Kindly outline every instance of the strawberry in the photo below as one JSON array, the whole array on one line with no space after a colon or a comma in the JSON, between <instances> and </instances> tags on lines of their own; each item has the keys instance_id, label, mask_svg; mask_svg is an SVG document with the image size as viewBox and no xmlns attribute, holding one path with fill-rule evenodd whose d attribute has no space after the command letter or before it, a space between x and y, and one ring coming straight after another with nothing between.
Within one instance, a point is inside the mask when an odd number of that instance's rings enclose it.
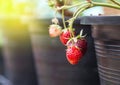
<instances>
[{"instance_id":1,"label":"strawberry","mask_svg":"<svg viewBox=\"0 0 120 85\"><path fill-rule=\"evenodd\" d=\"M73 45L71 45L71 46L67 48L66 53L67 61L68 59L69 63L73 65L77 64L82 57L83 55L81 51L77 46Z\"/></svg>"},{"instance_id":2,"label":"strawberry","mask_svg":"<svg viewBox=\"0 0 120 85\"><path fill-rule=\"evenodd\" d=\"M83 35L83 30L81 30L79 35L74 39L75 41L75 45L80 48L84 56L85 52L86 54L87 46L87 42L85 38L86 35Z\"/></svg>"},{"instance_id":3,"label":"strawberry","mask_svg":"<svg viewBox=\"0 0 120 85\"><path fill-rule=\"evenodd\" d=\"M85 38L84 37L86 36L82 36L83 30L82 32L81 30L80 35L77 36L72 38L68 41L66 45L67 45L66 55L67 59L72 65L77 64L79 60L83 57L86 52L87 48L87 42Z\"/></svg>"},{"instance_id":4,"label":"strawberry","mask_svg":"<svg viewBox=\"0 0 120 85\"><path fill-rule=\"evenodd\" d=\"M49 33L50 37L56 37L60 35L62 31L60 26L55 24L51 24L53 25L50 25L49 29Z\"/></svg>"},{"instance_id":5,"label":"strawberry","mask_svg":"<svg viewBox=\"0 0 120 85\"><path fill-rule=\"evenodd\" d=\"M66 46L66 44L68 41L72 36L72 33L68 30L70 29L63 29L62 33L60 35L60 40L64 46L65 44ZM75 35L75 32L74 33Z\"/></svg>"},{"instance_id":6,"label":"strawberry","mask_svg":"<svg viewBox=\"0 0 120 85\"><path fill-rule=\"evenodd\" d=\"M68 46L66 47L71 47L69 46L74 45L81 49L81 50L84 56L85 52L86 54L87 46L87 42L85 38L73 38L69 40L66 45Z\"/></svg>"},{"instance_id":7,"label":"strawberry","mask_svg":"<svg viewBox=\"0 0 120 85\"><path fill-rule=\"evenodd\" d=\"M84 56L85 52L86 54L87 46L87 42L84 38L81 38L77 39L77 41L75 43L76 46L80 48Z\"/></svg>"}]
</instances>

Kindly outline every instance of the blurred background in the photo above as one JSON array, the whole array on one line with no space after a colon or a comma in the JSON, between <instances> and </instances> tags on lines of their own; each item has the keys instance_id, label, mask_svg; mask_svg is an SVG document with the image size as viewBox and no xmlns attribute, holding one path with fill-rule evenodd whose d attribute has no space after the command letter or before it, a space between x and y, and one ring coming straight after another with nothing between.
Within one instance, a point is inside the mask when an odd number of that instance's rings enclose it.
<instances>
[{"instance_id":1,"label":"blurred background","mask_svg":"<svg viewBox=\"0 0 120 85\"><path fill-rule=\"evenodd\" d=\"M40 43L40 48L44 49L40 55L39 49L36 48L36 44L35 42L35 47L30 46L32 42L34 46L34 41L36 41L37 37L30 36L32 37L30 38L28 27L29 29L30 27L30 33L32 30L34 35L34 31L42 34L46 31L40 30L34 30L35 27L42 28L48 28L48 27L51 22L50 18L51 19L54 17L55 11L51 8L48 6L47 0L0 0L0 85L38 85L39 78L40 77L36 75L40 73L38 72L36 74L36 67L39 72L39 65L37 68L34 62L38 60L38 58L34 60L33 55L37 56L32 52L34 51L35 53L38 52L38 55L41 56L41 54L45 55L48 51L48 53L47 57L49 54L48 48L46 51L43 46L42 48L41 45L44 43L49 46L46 41L43 42L42 40L44 37L38 39L42 39L39 41L38 42ZM64 50L65 48L59 43L58 42L58 38L56 42L53 38L51 42L49 38L47 35L47 38L45 37L48 41L47 42L50 42L54 44L55 46L59 45L58 46L54 51L55 51L51 56L52 57L57 54L55 53L57 48L60 48L60 54L61 56L65 56ZM75 70L72 70L73 68L67 64L65 63L68 62L64 60L67 60L63 57L61 60L61 65L65 64L66 66L64 69L67 67L68 67L67 71L72 72L72 76L73 75L73 71L75 71L74 74L75 74L73 77L77 75L78 70L76 70L79 66L75 67L75 69ZM43 83L40 85L54 85L54 83L48 84L53 81L50 81L50 79L47 83L43 82L42 81L46 81L41 79L41 82L39 83ZM97 16L97 13L102 12L101 8L99 7L93 10L101 9L99 10L101 11L95 11L97 12L93 14L96 14ZM47 68L49 66L45 63L42 67L41 69ZM58 66L54 66L52 63L50 67L54 68L52 69L57 69ZM58 70L58 72L61 76L64 72L66 74L64 71ZM39 22L39 27L38 24L34 26L33 22L37 22L35 21ZM83 15L90 14L93 12L88 12L87 13L83 13ZM76 4L79 1L83 1L81 0L74 0ZM60 18L62 16L59 14L56 16ZM65 78L69 77L71 75L67 74ZM66 82L64 83L70 85L70 82L66 83ZM59 67L59 69L63 69L63 67ZM51 73L55 71L50 71L50 74L53 74ZM71 9L72 12L75 9ZM29 23L30 20L32 23L33 24ZM53 77L53 79L56 83L58 80L56 82ZM49 45L51 46L55 47L53 45ZM42 63L38 62L38 64L40 64ZM80 83L76 83L76 85L78 84ZM45 62L47 62L43 60L45 59L42 60ZM57 60L53 61L56 62ZM45 70L44 73L45 71L47 75L47 73ZM42 36L44 35L39 35Z\"/></svg>"},{"instance_id":2,"label":"blurred background","mask_svg":"<svg viewBox=\"0 0 120 85\"><path fill-rule=\"evenodd\" d=\"M46 52L51 55L56 55L58 54L48 52L48 49L51 49L50 50L55 48L53 45L58 45L57 49L58 48L61 48L61 44L59 43L58 42L58 38L57 40L51 39L50 46L53 42L52 46L54 47L49 46L44 49L41 53L43 52L45 54L40 54L40 51L38 54L33 54L36 53L40 50L41 52L41 49L37 47L45 45L47 45L46 42L50 42L50 38L47 37L49 36L40 37L46 34L48 34L49 33L42 30L44 28L48 29L49 24L51 24L50 18L51 20L54 16L55 11L51 8L48 5L47 0L0 0L0 85L38 85L38 76L42 74L41 73L37 75L36 71L36 67L38 71L39 64L35 64L35 60L36 62L38 58L36 57L34 60L33 56L43 55L46 56ZM99 7L94 7L82 13L83 16L92 15L106 14L110 14L113 13L109 11L111 9L107 9L108 11L107 13L104 9L105 8ZM65 63L72 73L73 70L71 69L72 67ZM47 66L42 63L42 65L41 67L47 70L46 68ZM82 2L83 0L74 0L74 3L80 2L81 1ZM40 83L44 83L44 85L48 85L47 82L46 84L44 79L42 80L45 82L39 82L39 84L40 85ZM30 37L30 34L28 34L32 32L33 34L37 34L34 36L34 35ZM57 17L61 18L61 14L57 14ZM35 41L39 38L42 41L33 42ZM35 29L33 28L43 28L41 29L33 30ZM35 24L32 22L38 22L39 20L39 23ZM106 1L104 0L94 0L97 1ZM39 33L44 34L39 36L38 35ZM78 67L73 67L76 69L78 69L79 65ZM52 66L52 65L47 68L51 67L54 69ZM74 9L69 10L72 11L74 11ZM63 51L64 47L62 47L62 49ZM44 39L47 39L45 42ZM41 43L45 43L42 45L41 44ZM52 85L56 85L54 84L49 84ZM62 51L61 50L57 50L60 51ZM84 60L83 63L85 63ZM92 82L91 85L93 85ZM34 45L36 46L31 46ZM96 67L96 62L95 65ZM56 68L58 67L57 65ZM72 84L67 84L70 85ZM93 12L94 10L94 14ZM44 23L45 21L45 25Z\"/></svg>"}]
</instances>

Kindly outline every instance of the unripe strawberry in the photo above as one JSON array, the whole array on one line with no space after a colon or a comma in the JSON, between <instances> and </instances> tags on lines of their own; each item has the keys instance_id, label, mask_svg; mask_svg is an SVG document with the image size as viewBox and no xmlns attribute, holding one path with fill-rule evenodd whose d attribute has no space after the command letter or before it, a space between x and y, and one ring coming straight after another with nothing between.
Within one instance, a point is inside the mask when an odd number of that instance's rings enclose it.
<instances>
[{"instance_id":1,"label":"unripe strawberry","mask_svg":"<svg viewBox=\"0 0 120 85\"><path fill-rule=\"evenodd\" d=\"M77 64L82 57L83 55L80 49L77 47L73 45L73 46L68 47L66 51L66 55L67 59L68 60L70 64L74 65Z\"/></svg>"},{"instance_id":2,"label":"unripe strawberry","mask_svg":"<svg viewBox=\"0 0 120 85\"><path fill-rule=\"evenodd\" d=\"M51 24L53 25L50 25L49 29L49 33L50 37L56 37L60 35L62 31L60 26L55 24Z\"/></svg>"}]
</instances>

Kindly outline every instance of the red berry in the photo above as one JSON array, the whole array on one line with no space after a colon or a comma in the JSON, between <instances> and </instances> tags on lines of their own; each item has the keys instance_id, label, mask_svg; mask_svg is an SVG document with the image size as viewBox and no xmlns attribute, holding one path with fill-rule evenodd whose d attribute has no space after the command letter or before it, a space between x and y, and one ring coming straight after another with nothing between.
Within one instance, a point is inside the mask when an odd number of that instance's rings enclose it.
<instances>
[{"instance_id":1,"label":"red berry","mask_svg":"<svg viewBox=\"0 0 120 85\"><path fill-rule=\"evenodd\" d=\"M80 49L74 45L69 47L68 47L66 51L66 55L67 59L68 60L70 64L74 65L77 64L82 57L83 55Z\"/></svg>"},{"instance_id":2,"label":"red berry","mask_svg":"<svg viewBox=\"0 0 120 85\"><path fill-rule=\"evenodd\" d=\"M82 38L81 39L77 39L77 42L75 42L75 45L80 48L83 54L83 56L86 52L87 48L87 43L86 39Z\"/></svg>"},{"instance_id":3,"label":"red berry","mask_svg":"<svg viewBox=\"0 0 120 85\"><path fill-rule=\"evenodd\" d=\"M49 33L50 37L56 37L60 35L61 33L61 27L59 25L53 24L51 25L50 25L49 29Z\"/></svg>"},{"instance_id":4,"label":"red berry","mask_svg":"<svg viewBox=\"0 0 120 85\"><path fill-rule=\"evenodd\" d=\"M67 47L73 46L73 45L78 47L80 50L81 48L81 50L84 56L85 52L86 54L87 46L87 42L85 38L78 38L80 39L76 38L73 38L69 40L66 45L67 45Z\"/></svg>"},{"instance_id":5,"label":"red berry","mask_svg":"<svg viewBox=\"0 0 120 85\"><path fill-rule=\"evenodd\" d=\"M71 37L72 37L72 33L68 30L70 29L64 29L62 33L60 35L60 40L62 43L62 44L66 45L66 44Z\"/></svg>"}]
</instances>

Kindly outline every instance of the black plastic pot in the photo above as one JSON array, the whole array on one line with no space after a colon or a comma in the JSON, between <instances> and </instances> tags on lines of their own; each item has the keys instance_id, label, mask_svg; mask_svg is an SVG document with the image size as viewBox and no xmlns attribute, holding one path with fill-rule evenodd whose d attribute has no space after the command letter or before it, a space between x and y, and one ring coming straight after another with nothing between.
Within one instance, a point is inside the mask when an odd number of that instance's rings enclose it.
<instances>
[{"instance_id":1,"label":"black plastic pot","mask_svg":"<svg viewBox=\"0 0 120 85\"><path fill-rule=\"evenodd\" d=\"M3 42L2 38L2 34L1 29L0 27L0 75L3 75L4 73L4 65L2 52L3 44L2 40Z\"/></svg>"},{"instance_id":2,"label":"black plastic pot","mask_svg":"<svg viewBox=\"0 0 120 85\"><path fill-rule=\"evenodd\" d=\"M35 60L37 72L39 83L39 85L99 85L99 81L97 69L96 59L94 49L93 40L91 36L91 30L89 25L80 25L80 20L75 21L74 27L76 28L78 34L82 28L83 30L84 28L85 33L89 34L88 35L87 39L88 43L88 50L86 54L81 61L77 65L73 65L69 64L66 58L65 52L66 48L67 47L63 46L59 39L59 37L55 38L53 38L49 37L48 28L51 23L51 19L42 19L44 20L39 19L35 19L30 25L30 28L32 45L34 53Z\"/></svg>"},{"instance_id":3,"label":"black plastic pot","mask_svg":"<svg viewBox=\"0 0 120 85\"><path fill-rule=\"evenodd\" d=\"M9 80L11 81L9 82L13 84L11 85L37 85L37 80L35 70L33 57L31 45L30 40L28 28L29 27L25 24L21 23L21 22L19 18L6 18L2 20L2 30L4 42L3 45L4 65L5 63L5 75L8 79Z\"/></svg>"},{"instance_id":4,"label":"black plastic pot","mask_svg":"<svg viewBox=\"0 0 120 85\"><path fill-rule=\"evenodd\" d=\"M87 25L92 25L92 34L93 34L96 52L98 64L99 73L101 82L101 85L120 85L120 16L86 16L81 19L81 23Z\"/></svg>"},{"instance_id":5,"label":"black plastic pot","mask_svg":"<svg viewBox=\"0 0 120 85\"><path fill-rule=\"evenodd\" d=\"M2 46L0 46L0 75L3 74L4 74L4 65L2 52Z\"/></svg>"}]
</instances>

